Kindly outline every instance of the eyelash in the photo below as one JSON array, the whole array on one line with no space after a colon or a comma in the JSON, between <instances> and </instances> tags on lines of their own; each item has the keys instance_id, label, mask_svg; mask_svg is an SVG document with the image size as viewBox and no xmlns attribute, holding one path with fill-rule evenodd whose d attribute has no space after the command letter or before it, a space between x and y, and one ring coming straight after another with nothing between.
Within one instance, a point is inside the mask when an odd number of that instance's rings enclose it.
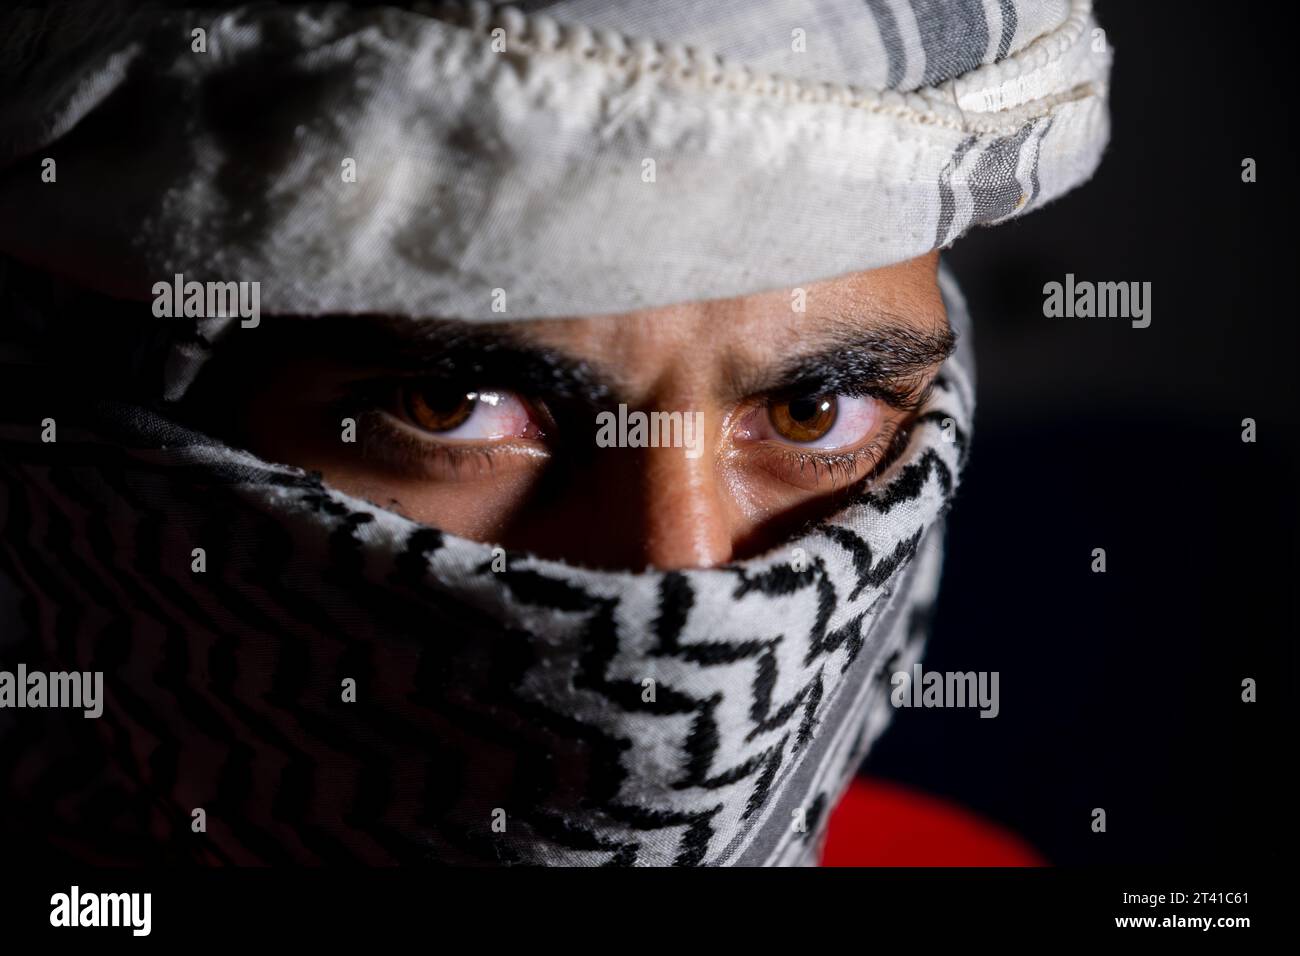
<instances>
[{"instance_id":1,"label":"eyelash","mask_svg":"<svg viewBox=\"0 0 1300 956\"><path fill-rule=\"evenodd\" d=\"M357 422L360 455L378 461L400 473L414 477L433 475L455 479L491 474L504 453L519 454L519 444L508 441L479 445L442 443L415 435L414 427L398 421L390 410L395 390L420 379L413 376L368 380L353 384L332 410L336 416L353 417ZM788 473L801 478L811 468L815 486L828 481L833 489L838 483L846 487L872 478L888 464L891 448L901 440L903 431L895 421L885 418L877 432L866 444L849 452L823 453L799 450L797 446L763 442L756 443L756 453ZM860 474L864 462L874 462L868 474ZM883 397L876 399L897 410L901 410ZM777 401L770 397L760 404ZM540 458L546 453L534 451Z\"/></svg>"},{"instance_id":2,"label":"eyelash","mask_svg":"<svg viewBox=\"0 0 1300 956\"><path fill-rule=\"evenodd\" d=\"M519 446L506 442L491 444L460 444L438 443L415 435L411 427L398 422L381 406L352 406L349 414L356 419L359 450L363 457L380 462L387 467L405 476L449 478L479 477L492 472L508 448L517 455Z\"/></svg>"},{"instance_id":3,"label":"eyelash","mask_svg":"<svg viewBox=\"0 0 1300 956\"><path fill-rule=\"evenodd\" d=\"M785 446L764 442L757 452L784 468L789 468L800 476L811 466L815 483L820 483L819 470L823 469L833 488L838 478L846 488L856 483L874 478L888 465L892 458L891 452L905 437L905 429L900 428L896 422L886 420L881 425L876 435L864 445L850 452L829 454L800 451L793 446ZM866 475L860 474L863 462L874 462L871 469Z\"/></svg>"}]
</instances>

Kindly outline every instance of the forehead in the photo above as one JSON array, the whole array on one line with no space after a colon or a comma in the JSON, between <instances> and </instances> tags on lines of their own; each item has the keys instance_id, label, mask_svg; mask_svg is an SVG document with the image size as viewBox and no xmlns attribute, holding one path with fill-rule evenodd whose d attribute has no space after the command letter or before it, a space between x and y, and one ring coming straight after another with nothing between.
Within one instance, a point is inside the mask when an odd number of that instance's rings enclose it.
<instances>
[{"instance_id":1,"label":"forehead","mask_svg":"<svg viewBox=\"0 0 1300 956\"><path fill-rule=\"evenodd\" d=\"M937 252L895 265L806 284L798 288L773 290L735 298L685 303L615 315L521 323L511 325L521 338L618 371L631 386L687 369L699 374L719 373L733 365L760 367L824 349L846 339L849 333L887 326L906 326L925 333L946 329L947 320L937 282Z\"/></svg>"}]
</instances>

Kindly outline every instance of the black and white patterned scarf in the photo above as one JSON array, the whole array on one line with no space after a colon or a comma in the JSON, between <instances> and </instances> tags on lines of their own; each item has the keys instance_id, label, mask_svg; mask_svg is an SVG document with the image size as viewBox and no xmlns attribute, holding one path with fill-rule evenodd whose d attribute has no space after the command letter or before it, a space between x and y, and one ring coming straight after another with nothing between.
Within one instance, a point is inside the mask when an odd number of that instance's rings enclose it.
<instances>
[{"instance_id":1,"label":"black and white patterned scarf","mask_svg":"<svg viewBox=\"0 0 1300 956\"><path fill-rule=\"evenodd\" d=\"M0 715L0 773L13 800L5 824L44 833L68 852L90 859L262 863L351 861L468 864L773 865L815 861L828 812L889 716L889 675L915 661L938 582L941 522L966 455L973 403L969 343L963 338L896 455L838 514L769 554L714 569L640 573L592 571L516 553L494 567L492 546L454 537L333 489L311 474L258 459L170 420L166 375L139 375L134 396L65 403L69 371L49 364L78 316L9 297L3 314L4 408L0 469L0 666L105 672L104 715L97 721L57 712ZM175 331L143 324L134 356L173 350ZM940 282L955 331L968 328L960 295L945 271ZM45 417L57 420L57 441L40 440ZM103 349L120 348L127 331L120 325ZM192 550L202 547L207 570L193 571ZM344 681L355 682L355 701L343 700ZM115 365L107 350L93 366ZM201 807L206 831L191 826Z\"/></svg>"}]
</instances>

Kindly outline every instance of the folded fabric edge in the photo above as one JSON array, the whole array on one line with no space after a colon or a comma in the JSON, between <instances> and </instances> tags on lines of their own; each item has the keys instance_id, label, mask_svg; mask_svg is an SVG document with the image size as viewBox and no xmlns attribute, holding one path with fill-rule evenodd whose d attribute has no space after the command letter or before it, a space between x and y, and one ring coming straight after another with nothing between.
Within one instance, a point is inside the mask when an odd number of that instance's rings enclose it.
<instances>
[{"instance_id":1,"label":"folded fabric edge","mask_svg":"<svg viewBox=\"0 0 1300 956\"><path fill-rule=\"evenodd\" d=\"M590 29L581 24L561 23L539 13L525 13L512 6L495 6L485 0L444 0L437 4L418 3L356 10L357 15L416 15L490 38L499 29L512 56L573 56L630 79L648 73L680 94L684 85L801 103L823 103L883 114L906 123L940 126L975 135L1007 135L1061 103L1092 96L1105 97L1110 52L1088 51L1088 27L1095 29L1090 0L1071 0L1071 10L1064 23L1003 60L980 67L937 86L906 92L808 80L764 72L737 61L724 59L701 47ZM134 63L148 51L131 25L147 17L158 17L155 27L173 23L188 26L212 14L200 8L193 10L139 11L114 30L114 46L100 51L96 63L86 68L77 82L70 82L56 103L24 95L14 103L0 103L0 170L63 137L126 81ZM60 24L67 31L85 25ZM1091 65L1080 64L1087 55L1094 57Z\"/></svg>"}]
</instances>

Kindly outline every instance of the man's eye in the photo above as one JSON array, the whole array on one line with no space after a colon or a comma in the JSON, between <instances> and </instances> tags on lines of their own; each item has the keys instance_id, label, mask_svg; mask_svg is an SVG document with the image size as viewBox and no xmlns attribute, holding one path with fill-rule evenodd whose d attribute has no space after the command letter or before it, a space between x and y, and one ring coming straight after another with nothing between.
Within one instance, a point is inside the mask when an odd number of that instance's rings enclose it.
<instances>
[{"instance_id":1,"label":"man's eye","mask_svg":"<svg viewBox=\"0 0 1300 956\"><path fill-rule=\"evenodd\" d=\"M768 415L771 425L781 437L799 443L809 443L823 438L833 427L837 419L838 404L834 396L801 397L768 406Z\"/></svg>"},{"instance_id":2,"label":"man's eye","mask_svg":"<svg viewBox=\"0 0 1300 956\"><path fill-rule=\"evenodd\" d=\"M397 408L402 418L410 424L443 440L484 441L514 438L539 438L540 430L527 404L515 394L502 390L466 390L437 385L404 385L398 388Z\"/></svg>"},{"instance_id":3,"label":"man's eye","mask_svg":"<svg viewBox=\"0 0 1300 956\"><path fill-rule=\"evenodd\" d=\"M765 413L756 424L752 438L773 439L827 451L849 448L867 440L882 422L880 404L875 399L832 395L801 396L787 401L768 403Z\"/></svg>"}]
</instances>

